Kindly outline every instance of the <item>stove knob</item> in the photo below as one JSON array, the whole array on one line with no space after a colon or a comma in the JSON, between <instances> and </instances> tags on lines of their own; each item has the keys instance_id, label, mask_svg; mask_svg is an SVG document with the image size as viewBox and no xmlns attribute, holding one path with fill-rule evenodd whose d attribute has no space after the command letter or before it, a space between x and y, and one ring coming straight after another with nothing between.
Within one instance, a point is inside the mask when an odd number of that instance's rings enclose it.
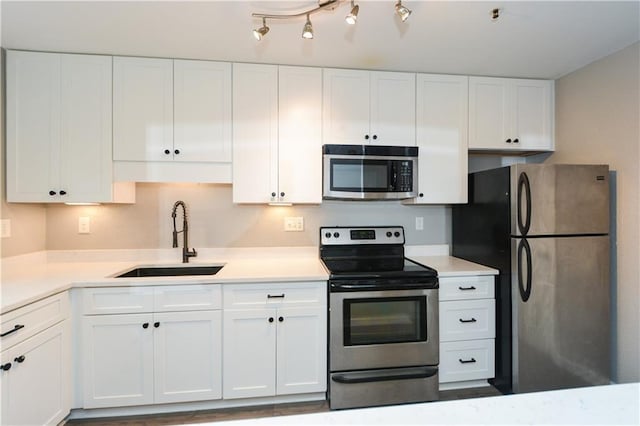
<instances>
[{"instance_id":1,"label":"stove knob","mask_svg":"<svg viewBox=\"0 0 640 426\"><path fill-rule=\"evenodd\" d=\"M333 236L336 238L339 238L340 234L338 232L334 232Z\"/></svg>"},{"instance_id":2,"label":"stove knob","mask_svg":"<svg viewBox=\"0 0 640 426\"><path fill-rule=\"evenodd\" d=\"M400 235L400 232L396 231L395 233L394 231L394 235L397 239Z\"/></svg>"},{"instance_id":3,"label":"stove knob","mask_svg":"<svg viewBox=\"0 0 640 426\"><path fill-rule=\"evenodd\" d=\"M326 234L325 232L325 237L327 238L331 238L331 234L332 233L328 232Z\"/></svg>"},{"instance_id":4,"label":"stove knob","mask_svg":"<svg viewBox=\"0 0 640 426\"><path fill-rule=\"evenodd\" d=\"M387 233L386 231L386 235L389 239L392 235L392 234L389 230Z\"/></svg>"}]
</instances>

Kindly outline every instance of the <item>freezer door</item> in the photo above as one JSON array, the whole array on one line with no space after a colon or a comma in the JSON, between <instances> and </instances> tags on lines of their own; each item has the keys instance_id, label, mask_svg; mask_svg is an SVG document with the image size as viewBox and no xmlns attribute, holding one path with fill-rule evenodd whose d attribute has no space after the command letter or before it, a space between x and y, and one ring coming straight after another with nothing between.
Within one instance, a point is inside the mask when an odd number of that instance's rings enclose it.
<instances>
[{"instance_id":1,"label":"freezer door","mask_svg":"<svg viewBox=\"0 0 640 426\"><path fill-rule=\"evenodd\" d=\"M513 392L539 391L610 383L610 296L609 273L609 236L590 237L538 238L512 238L512 270Z\"/></svg>"},{"instance_id":2,"label":"freezer door","mask_svg":"<svg viewBox=\"0 0 640 426\"><path fill-rule=\"evenodd\" d=\"M511 195L511 235L518 236L596 234L609 234L609 186L608 165L563 165L519 164L511 167L510 191Z\"/></svg>"}]
</instances>

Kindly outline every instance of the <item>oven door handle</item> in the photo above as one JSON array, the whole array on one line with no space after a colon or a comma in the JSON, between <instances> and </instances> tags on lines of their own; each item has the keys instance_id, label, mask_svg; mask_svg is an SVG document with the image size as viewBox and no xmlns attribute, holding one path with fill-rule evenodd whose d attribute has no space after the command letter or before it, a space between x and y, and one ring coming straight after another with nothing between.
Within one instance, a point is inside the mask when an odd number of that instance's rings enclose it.
<instances>
[{"instance_id":1,"label":"oven door handle","mask_svg":"<svg viewBox=\"0 0 640 426\"><path fill-rule=\"evenodd\" d=\"M336 382L346 384L364 383L384 381L395 380L420 379L435 376L438 372L438 367L419 367L415 368L411 368L398 370L381 370L347 373L332 374L331 379Z\"/></svg>"}]
</instances>

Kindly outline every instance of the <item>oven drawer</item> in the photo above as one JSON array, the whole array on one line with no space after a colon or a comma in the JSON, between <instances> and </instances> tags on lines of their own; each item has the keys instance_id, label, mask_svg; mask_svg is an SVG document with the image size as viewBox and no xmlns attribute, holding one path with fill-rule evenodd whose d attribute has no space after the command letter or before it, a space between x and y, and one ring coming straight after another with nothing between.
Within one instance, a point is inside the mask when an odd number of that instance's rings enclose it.
<instances>
[{"instance_id":1,"label":"oven drawer","mask_svg":"<svg viewBox=\"0 0 640 426\"><path fill-rule=\"evenodd\" d=\"M482 340L476 340L453 342L443 342L440 346L440 367L439 371L440 375L439 379L440 383L476 380L486 379L494 377L495 365L494 361L495 353L495 339L484 339Z\"/></svg>"},{"instance_id":2,"label":"oven drawer","mask_svg":"<svg viewBox=\"0 0 640 426\"><path fill-rule=\"evenodd\" d=\"M484 276L471 276L449 277L439 277L440 293L440 301L455 300L482 299L490 299L494 298L494 275L488 275Z\"/></svg>"},{"instance_id":3,"label":"oven drawer","mask_svg":"<svg viewBox=\"0 0 640 426\"><path fill-rule=\"evenodd\" d=\"M480 300L448 301L440 302L439 320L440 342L494 338L495 336L495 300L491 299L482 299Z\"/></svg>"},{"instance_id":4,"label":"oven drawer","mask_svg":"<svg viewBox=\"0 0 640 426\"><path fill-rule=\"evenodd\" d=\"M295 282L293 283L228 284L223 285L223 301L225 309L250 309L271 306L307 305L312 306L326 306L327 301L326 290L326 282Z\"/></svg>"}]
</instances>

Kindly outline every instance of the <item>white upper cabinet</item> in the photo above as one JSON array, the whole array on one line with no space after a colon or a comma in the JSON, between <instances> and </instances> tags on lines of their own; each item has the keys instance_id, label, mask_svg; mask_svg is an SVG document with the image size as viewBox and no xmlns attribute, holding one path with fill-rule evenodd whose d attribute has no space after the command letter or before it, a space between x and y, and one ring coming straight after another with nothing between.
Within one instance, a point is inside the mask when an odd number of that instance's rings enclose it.
<instances>
[{"instance_id":1,"label":"white upper cabinet","mask_svg":"<svg viewBox=\"0 0 640 426\"><path fill-rule=\"evenodd\" d=\"M135 192L132 184L113 185L112 180L112 58L107 56L61 54L18 51L7 51L7 201L13 202L135 202Z\"/></svg>"},{"instance_id":2,"label":"white upper cabinet","mask_svg":"<svg viewBox=\"0 0 640 426\"><path fill-rule=\"evenodd\" d=\"M124 57L114 57L114 145L113 156L116 166L116 179L123 180L173 182L177 181L230 183L231 174L231 64L222 62Z\"/></svg>"},{"instance_id":3,"label":"white upper cabinet","mask_svg":"<svg viewBox=\"0 0 640 426\"><path fill-rule=\"evenodd\" d=\"M419 180L418 185L419 197L404 202L410 204L446 204L467 202L467 179L468 147L467 143L468 115L468 76L417 74L417 144L419 148Z\"/></svg>"},{"instance_id":4,"label":"white upper cabinet","mask_svg":"<svg viewBox=\"0 0 640 426\"><path fill-rule=\"evenodd\" d=\"M321 129L322 75L320 69L314 68L248 64L233 64L233 202L241 203L321 203Z\"/></svg>"},{"instance_id":5,"label":"white upper cabinet","mask_svg":"<svg viewBox=\"0 0 640 426\"><path fill-rule=\"evenodd\" d=\"M323 143L328 144L365 144L415 146L415 119L416 115L415 92L415 73L375 72L357 70L333 69L324 69L323 110Z\"/></svg>"},{"instance_id":6,"label":"white upper cabinet","mask_svg":"<svg viewBox=\"0 0 640 426\"><path fill-rule=\"evenodd\" d=\"M480 77L469 77L469 150L525 151L550 151L554 150L553 126L554 104L554 81Z\"/></svg>"}]
</instances>

